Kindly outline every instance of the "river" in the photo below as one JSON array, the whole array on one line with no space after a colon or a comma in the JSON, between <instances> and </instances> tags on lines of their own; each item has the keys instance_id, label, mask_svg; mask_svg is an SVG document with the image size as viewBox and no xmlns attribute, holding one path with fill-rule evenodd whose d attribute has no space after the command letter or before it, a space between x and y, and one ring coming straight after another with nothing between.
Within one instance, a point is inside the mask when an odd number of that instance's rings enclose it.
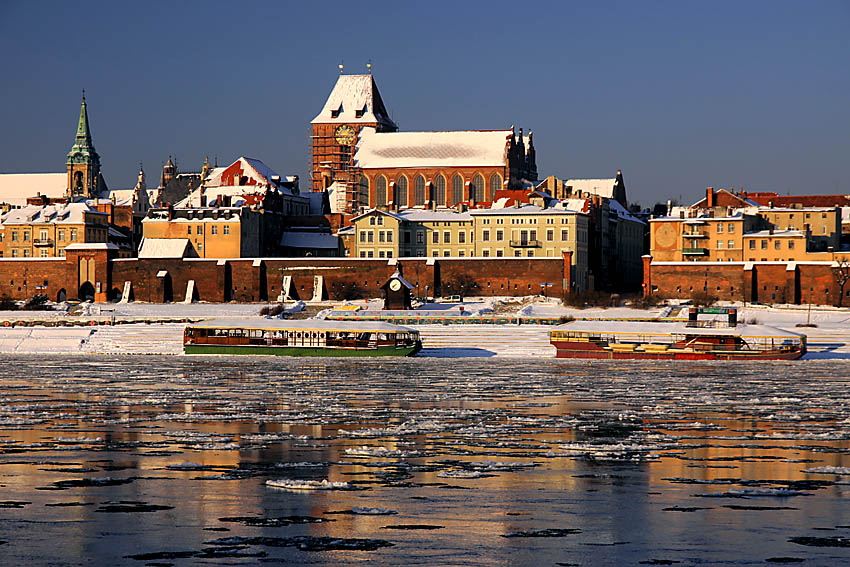
<instances>
[{"instance_id":1,"label":"river","mask_svg":"<svg viewBox=\"0 0 850 567\"><path fill-rule=\"evenodd\" d=\"M752 363L593 362L545 359L426 359L378 360L210 359L186 357L18 357L0 360L0 562L4 565L344 565L368 562L385 565L683 565L847 564L850 560L850 367L845 360Z\"/></svg>"}]
</instances>

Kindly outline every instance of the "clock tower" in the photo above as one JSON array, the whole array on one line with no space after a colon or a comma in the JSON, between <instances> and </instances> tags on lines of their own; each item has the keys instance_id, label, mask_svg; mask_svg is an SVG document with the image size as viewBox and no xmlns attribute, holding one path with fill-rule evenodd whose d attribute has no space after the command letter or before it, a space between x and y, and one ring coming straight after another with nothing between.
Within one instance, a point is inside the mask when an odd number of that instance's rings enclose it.
<instances>
[{"instance_id":1,"label":"clock tower","mask_svg":"<svg viewBox=\"0 0 850 567\"><path fill-rule=\"evenodd\" d=\"M311 122L312 169L311 174L313 191L324 191L334 185L334 190L342 192L344 199L338 201L343 213L354 213L364 200L360 192L359 180L354 169L354 158L359 132L364 127L372 127L378 132L394 132L399 129L389 116L372 75L346 75L341 73L322 110ZM367 193L365 201L369 203Z\"/></svg>"},{"instance_id":2,"label":"clock tower","mask_svg":"<svg viewBox=\"0 0 850 567\"><path fill-rule=\"evenodd\" d=\"M85 95L85 91L83 91L78 127L74 144L68 154L66 162L67 174L67 180L66 197L73 199L78 197L93 198L100 192L106 189L100 170L100 158L93 145L89 125Z\"/></svg>"}]
</instances>

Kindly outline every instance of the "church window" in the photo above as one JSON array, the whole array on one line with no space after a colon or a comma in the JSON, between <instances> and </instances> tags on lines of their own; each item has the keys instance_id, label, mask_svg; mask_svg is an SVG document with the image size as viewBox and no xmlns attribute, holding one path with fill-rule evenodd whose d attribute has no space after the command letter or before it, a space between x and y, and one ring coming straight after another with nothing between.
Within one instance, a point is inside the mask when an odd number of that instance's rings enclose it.
<instances>
[{"instance_id":1,"label":"church window","mask_svg":"<svg viewBox=\"0 0 850 567\"><path fill-rule=\"evenodd\" d=\"M485 201L485 190L484 179L481 174L476 174L473 179L470 189L470 198L476 202L480 202Z\"/></svg>"},{"instance_id":2,"label":"church window","mask_svg":"<svg viewBox=\"0 0 850 567\"><path fill-rule=\"evenodd\" d=\"M446 202L446 179L442 174L438 174L433 181L433 191L432 200L436 202L439 205L445 206Z\"/></svg>"},{"instance_id":3,"label":"church window","mask_svg":"<svg viewBox=\"0 0 850 567\"><path fill-rule=\"evenodd\" d=\"M396 183L396 203L401 207L406 207L408 204L408 179L404 176L400 176Z\"/></svg>"},{"instance_id":4,"label":"church window","mask_svg":"<svg viewBox=\"0 0 850 567\"><path fill-rule=\"evenodd\" d=\"M376 206L385 206L387 203L387 180L385 176L381 175L376 179Z\"/></svg>"},{"instance_id":5,"label":"church window","mask_svg":"<svg viewBox=\"0 0 850 567\"><path fill-rule=\"evenodd\" d=\"M359 179L358 188L358 196L357 204L361 206L368 207L369 205L369 180L365 175L361 175Z\"/></svg>"},{"instance_id":6,"label":"church window","mask_svg":"<svg viewBox=\"0 0 850 567\"><path fill-rule=\"evenodd\" d=\"M425 178L420 174L414 178L414 199L413 206L420 206L424 205L425 199Z\"/></svg>"},{"instance_id":7,"label":"church window","mask_svg":"<svg viewBox=\"0 0 850 567\"><path fill-rule=\"evenodd\" d=\"M493 173L490 178L489 182L490 196L489 200L491 201L495 200L496 191L500 190L502 186L502 181L500 175L497 173Z\"/></svg>"},{"instance_id":8,"label":"church window","mask_svg":"<svg viewBox=\"0 0 850 567\"><path fill-rule=\"evenodd\" d=\"M463 179L459 174L455 174L452 179L451 190L451 203L454 204L463 201Z\"/></svg>"}]
</instances>

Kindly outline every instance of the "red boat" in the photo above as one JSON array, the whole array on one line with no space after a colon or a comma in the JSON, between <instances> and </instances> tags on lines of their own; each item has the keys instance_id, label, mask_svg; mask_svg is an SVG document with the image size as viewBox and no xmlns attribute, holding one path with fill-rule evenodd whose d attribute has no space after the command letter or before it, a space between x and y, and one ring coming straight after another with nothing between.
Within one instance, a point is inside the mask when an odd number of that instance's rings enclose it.
<instances>
[{"instance_id":1,"label":"red boat","mask_svg":"<svg viewBox=\"0 0 850 567\"><path fill-rule=\"evenodd\" d=\"M698 321L692 308L690 321L661 321L641 322L619 321L576 321L557 326L550 331L550 343L557 348L556 358L615 359L701 360L797 360L806 353L806 335L762 325L736 324L735 310L730 310L729 322L725 324L718 320Z\"/></svg>"}]
</instances>

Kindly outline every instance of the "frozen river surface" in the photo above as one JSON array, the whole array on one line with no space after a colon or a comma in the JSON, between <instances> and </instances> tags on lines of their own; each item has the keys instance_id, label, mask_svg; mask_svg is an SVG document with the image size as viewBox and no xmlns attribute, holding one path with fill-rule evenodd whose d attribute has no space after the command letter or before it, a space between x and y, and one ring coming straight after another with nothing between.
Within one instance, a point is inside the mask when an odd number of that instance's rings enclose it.
<instances>
[{"instance_id":1,"label":"frozen river surface","mask_svg":"<svg viewBox=\"0 0 850 567\"><path fill-rule=\"evenodd\" d=\"M6 357L0 364L0 565L339 565L369 563L385 565L584 565L844 565L850 562L850 367L845 360L747 364L595 363L553 360L471 359L338 360L249 359L234 361L168 357L66 358Z\"/></svg>"}]
</instances>

